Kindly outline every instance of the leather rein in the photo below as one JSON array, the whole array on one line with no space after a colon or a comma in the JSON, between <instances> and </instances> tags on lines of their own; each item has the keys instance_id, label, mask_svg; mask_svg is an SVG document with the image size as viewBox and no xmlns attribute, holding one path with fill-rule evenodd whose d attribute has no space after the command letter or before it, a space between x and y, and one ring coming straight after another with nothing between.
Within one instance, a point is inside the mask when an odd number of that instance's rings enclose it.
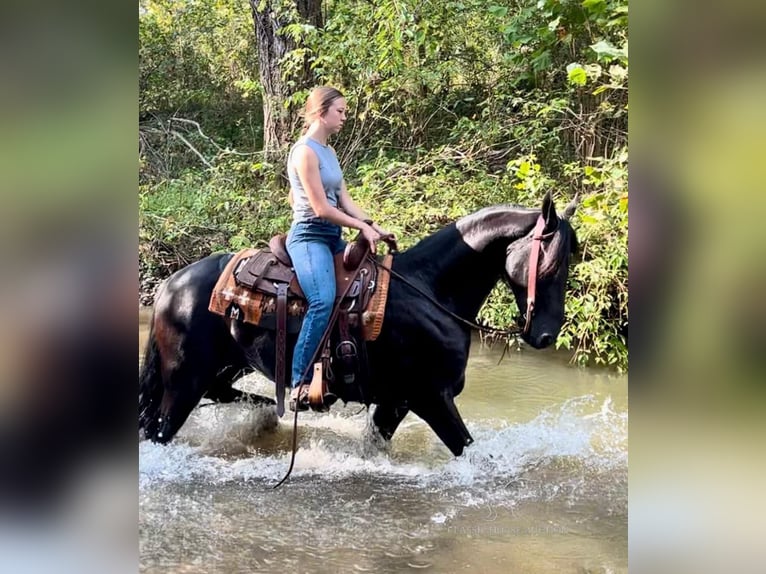
<instances>
[{"instance_id":1,"label":"leather rein","mask_svg":"<svg viewBox=\"0 0 766 574\"><path fill-rule=\"evenodd\" d=\"M425 297L440 309L458 321L470 327L484 332L502 336L508 336L528 333L534 312L538 266L542 240L549 238L555 233L556 229L544 235L545 219L540 214L534 229L529 264L529 271L527 297L527 310L525 314L525 325L523 330L516 326L507 330L503 330L479 324L473 321L463 318L447 308L426 291L412 282L404 276L378 261L368 247L365 258L369 259L378 267L386 271L406 284ZM273 488L277 488L283 484L291 474L294 465L297 448L297 428L298 410L296 407L293 422L292 451L290 465L285 475ZM388 245L389 253L396 253L398 249L395 241L389 237L382 238L382 240ZM323 345L319 345L318 353ZM356 272L361 268L361 264Z\"/></svg>"}]
</instances>

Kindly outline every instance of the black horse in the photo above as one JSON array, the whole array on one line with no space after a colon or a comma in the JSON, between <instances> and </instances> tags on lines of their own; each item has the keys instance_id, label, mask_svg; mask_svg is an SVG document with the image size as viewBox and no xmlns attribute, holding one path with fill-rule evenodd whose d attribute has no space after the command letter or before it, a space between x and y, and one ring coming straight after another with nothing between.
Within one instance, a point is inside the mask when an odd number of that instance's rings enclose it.
<instances>
[{"instance_id":1,"label":"black horse","mask_svg":"<svg viewBox=\"0 0 766 574\"><path fill-rule=\"evenodd\" d=\"M564 300L570 256L576 248L576 236L568 221L575 208L574 200L559 218L549 193L538 210L505 204L484 208L447 226L394 257L385 317L379 337L368 344L370 380L365 394L376 407L372 417L373 426L388 441L409 410L425 421L456 457L472 440L453 400L463 389L471 339L471 327L454 316L473 320L495 284L503 277L512 288L519 310L527 309L529 262L534 243L540 244L533 316L522 318L523 340L536 349L547 347L555 341L564 320ZM144 363L140 377L139 424L147 438L162 444L171 440L203 396L222 403L246 399L260 404L274 404L273 400L232 388L232 383L244 373L257 370L273 381L275 377L275 332L227 319L207 310L210 297L216 281L233 254L213 254L176 272L160 286L156 298ZM294 346L295 338L288 339L288 349Z\"/></svg>"}]
</instances>

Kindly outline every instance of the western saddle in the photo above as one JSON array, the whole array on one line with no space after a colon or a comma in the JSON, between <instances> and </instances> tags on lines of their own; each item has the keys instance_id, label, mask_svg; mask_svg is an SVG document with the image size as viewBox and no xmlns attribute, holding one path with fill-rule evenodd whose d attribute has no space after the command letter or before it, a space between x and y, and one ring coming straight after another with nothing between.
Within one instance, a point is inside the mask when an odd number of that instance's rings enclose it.
<instances>
[{"instance_id":1,"label":"western saddle","mask_svg":"<svg viewBox=\"0 0 766 574\"><path fill-rule=\"evenodd\" d=\"M379 283L378 262L372 256L367 242L360 233L354 241L349 243L344 252L335 255L336 299L329 323L312 362L314 373L309 392L309 407L324 412L338 397L330 390L343 383L343 398L365 402L365 384L368 374L365 341L376 339L382 323L389 278L387 271L381 274ZM224 316L276 331L276 365L275 372L277 412L280 417L284 412L285 390L289 384L286 341L288 334L296 334L300 329L307 306L304 295L297 280L285 243L287 235L281 234L271 238L266 249L243 249L229 261L212 293L209 309ZM382 266L389 267L396 244L392 241L386 241L390 247Z\"/></svg>"}]
</instances>

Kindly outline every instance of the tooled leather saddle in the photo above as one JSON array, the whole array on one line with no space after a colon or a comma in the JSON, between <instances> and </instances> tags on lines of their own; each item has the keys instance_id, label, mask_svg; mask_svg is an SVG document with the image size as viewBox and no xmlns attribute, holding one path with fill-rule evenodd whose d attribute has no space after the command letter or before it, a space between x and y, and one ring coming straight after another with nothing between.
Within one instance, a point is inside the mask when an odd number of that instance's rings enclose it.
<instances>
[{"instance_id":1,"label":"tooled leather saddle","mask_svg":"<svg viewBox=\"0 0 766 574\"><path fill-rule=\"evenodd\" d=\"M276 332L276 363L277 411L280 417L284 411L284 397L289 375L286 358L286 335L299 332L307 306L285 245L286 236L282 234L272 237L267 248L242 250L234 256L221 275L211 297L209 309L229 318L257 325ZM348 244L344 252L335 256L336 299L331 320L312 364L321 359L323 383L330 387L344 383L343 396L364 402L364 382L368 374L365 341L376 338L382 323L389 276L386 272L381 274L382 286L378 284L378 266L369 254L367 243L361 235ZM311 403L313 408L325 411L324 405ZM390 263L392 255L388 254L383 264Z\"/></svg>"}]
</instances>

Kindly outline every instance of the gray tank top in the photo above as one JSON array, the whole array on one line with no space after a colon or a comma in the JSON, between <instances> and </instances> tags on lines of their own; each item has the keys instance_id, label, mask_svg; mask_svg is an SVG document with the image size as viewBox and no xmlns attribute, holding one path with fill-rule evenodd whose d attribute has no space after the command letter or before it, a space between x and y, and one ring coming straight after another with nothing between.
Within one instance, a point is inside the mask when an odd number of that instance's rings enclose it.
<instances>
[{"instance_id":1,"label":"gray tank top","mask_svg":"<svg viewBox=\"0 0 766 574\"><path fill-rule=\"evenodd\" d=\"M310 204L304 188L296 171L292 165L292 154L299 145L306 145L314 151L318 159L321 183L330 205L338 207L343 177L342 171L336 156L332 149L304 135L293 146L288 157L288 174L293 200L293 223L317 217Z\"/></svg>"}]
</instances>

